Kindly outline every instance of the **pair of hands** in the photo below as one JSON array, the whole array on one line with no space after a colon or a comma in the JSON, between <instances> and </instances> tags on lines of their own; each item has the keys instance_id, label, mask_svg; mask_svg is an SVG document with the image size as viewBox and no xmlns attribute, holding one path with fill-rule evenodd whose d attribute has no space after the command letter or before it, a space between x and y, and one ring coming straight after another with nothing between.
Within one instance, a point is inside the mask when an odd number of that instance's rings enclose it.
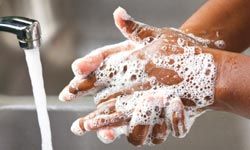
<instances>
[{"instance_id":1,"label":"pair of hands","mask_svg":"<svg viewBox=\"0 0 250 150\"><path fill-rule=\"evenodd\" d=\"M87 131L97 131L98 137L104 142L109 143L115 140L119 135L124 134L128 136L128 141L134 145L155 144L159 144L163 142L167 139L169 133L176 137L184 137L191 127L195 119L203 112L205 107L212 104L214 100L214 87L216 75L216 69L212 54L203 51L203 45L194 39L174 29L152 27L136 21L128 15L124 9L118 8L114 13L114 17L115 23L118 28L128 40L121 43L97 49L92 52L88 55L75 61L71 66L76 77L64 89L60 94L59 99L65 101L69 101L74 99L79 96L83 96L91 94L95 95L94 101L97 105L97 109L85 117L77 119L73 124L71 129L76 135L81 135Z\"/></svg>"}]
</instances>

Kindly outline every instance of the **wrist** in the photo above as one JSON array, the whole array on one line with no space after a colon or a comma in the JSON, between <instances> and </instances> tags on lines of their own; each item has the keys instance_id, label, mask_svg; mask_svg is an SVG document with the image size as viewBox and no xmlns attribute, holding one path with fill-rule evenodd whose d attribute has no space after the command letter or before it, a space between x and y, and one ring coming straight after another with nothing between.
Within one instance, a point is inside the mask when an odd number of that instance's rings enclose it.
<instances>
[{"instance_id":1,"label":"wrist","mask_svg":"<svg viewBox=\"0 0 250 150\"><path fill-rule=\"evenodd\" d=\"M186 21L179 29L186 33L191 33L197 36L205 39L210 40L210 44L207 45L211 48L222 49L230 51L238 52L242 52L244 50L248 47L250 43L249 38L250 32L249 27L250 23L250 19L248 14L250 2L245 1L233 0L229 2L226 0L216 1L218 0L212 0L206 2L203 6ZM220 45L220 44L222 40L224 41L225 45Z\"/></svg>"},{"instance_id":2,"label":"wrist","mask_svg":"<svg viewBox=\"0 0 250 150\"><path fill-rule=\"evenodd\" d=\"M229 64L225 63L227 58L227 57L224 53L224 52L208 48L204 51L212 54L214 58L214 62L216 66L216 76L214 94L214 103L206 108L210 109L224 111L230 111L231 108L227 101L227 97L229 89L227 88L230 88L226 85L224 84L226 83L225 78L227 78L226 72L225 71L225 67Z\"/></svg>"},{"instance_id":3,"label":"wrist","mask_svg":"<svg viewBox=\"0 0 250 150\"><path fill-rule=\"evenodd\" d=\"M208 51L214 56L214 60L217 68L217 72L215 84L214 95L214 103L207 108L210 109L229 112L233 113L249 118L250 116L250 92L249 94L250 89L249 85L250 77L249 78L250 70L249 66L250 64L250 57L235 53L228 52L209 49Z\"/></svg>"}]
</instances>

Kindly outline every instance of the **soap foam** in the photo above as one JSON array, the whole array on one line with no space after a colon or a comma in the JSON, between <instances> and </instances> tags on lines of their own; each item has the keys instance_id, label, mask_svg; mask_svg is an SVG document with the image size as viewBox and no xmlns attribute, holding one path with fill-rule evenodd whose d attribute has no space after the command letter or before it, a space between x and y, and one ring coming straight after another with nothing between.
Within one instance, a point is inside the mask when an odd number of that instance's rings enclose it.
<instances>
[{"instance_id":1,"label":"soap foam","mask_svg":"<svg viewBox=\"0 0 250 150\"><path fill-rule=\"evenodd\" d=\"M202 113L197 109L210 105L214 102L214 87L216 70L212 54L206 53L202 53L196 54L197 47L185 45L183 38L178 38L176 48L181 48L185 51L181 54L175 54L168 56L160 55L156 52L153 53L149 51L144 53L144 59L139 59L135 52L140 51L140 49L132 51L121 52L106 59L101 66L95 72L97 79L96 85L107 85L109 86L96 94L95 101L98 105L99 100L107 98L113 93L117 93L126 87L127 89L131 89L134 85L149 82L152 89L145 91L137 91L130 95L118 96L116 104L116 111L121 112L132 118L130 122L130 126L128 132L131 133L136 125L153 125L161 122L159 118L160 112L154 111L157 106L161 111L161 108L165 108L169 111L166 112L166 118L171 118L172 114L168 114L175 111L173 106L169 107L167 105L177 99L184 98L192 100L196 105L196 107L185 107L185 113L186 115L185 124L188 131L190 129L196 117ZM155 77L149 77L145 70L145 66L150 60L158 67L173 70L184 80L178 84L169 86L158 82ZM180 137L184 137L186 133L181 133ZM148 139L145 144L152 144ZM180 124L178 128L183 128ZM155 50L155 47L160 48L156 45L153 49ZM159 43L162 44L161 38ZM150 130L152 130L151 126Z\"/></svg>"},{"instance_id":2,"label":"soap foam","mask_svg":"<svg viewBox=\"0 0 250 150\"><path fill-rule=\"evenodd\" d=\"M148 57L145 60L139 59L134 55L133 57L133 52L122 52L114 55L116 56L106 59L103 63L104 67L100 67L96 72L97 80L96 85L110 85L95 96L95 102L99 104L99 100L107 98L110 94L118 92L125 87L129 88L135 86L133 85L149 82L151 83L156 82L156 85L150 85L153 87L150 89L158 89L160 88L169 91L173 91L173 93L185 98L193 99L195 103L197 103L198 107L202 107L210 105L213 101L214 84L216 68L215 67L213 57L212 55L207 53L203 53L196 55L195 52L196 47L190 46L183 46L181 42L182 38L178 40L178 45L186 51L182 54L166 56L160 56L156 54L148 53L145 52L145 57ZM149 77L145 71L145 65L149 62L149 58L157 67L159 67L168 69L176 71L180 77L184 79L181 83L177 85L169 86L158 83L154 77ZM129 61L127 61L127 57L129 57ZM172 61L173 63L169 63Z\"/></svg>"},{"instance_id":3,"label":"soap foam","mask_svg":"<svg viewBox=\"0 0 250 150\"><path fill-rule=\"evenodd\" d=\"M216 46L221 49L224 48L225 48L225 42L222 40L218 40L214 42L215 46Z\"/></svg>"},{"instance_id":4,"label":"soap foam","mask_svg":"<svg viewBox=\"0 0 250 150\"><path fill-rule=\"evenodd\" d=\"M187 35L193 38L203 44L203 46L208 47L211 43L218 48L221 49L225 48L226 45L224 40L212 40L204 38L199 37L194 35L195 34L190 33L188 34ZM219 38L219 32L217 31L216 33L216 37Z\"/></svg>"},{"instance_id":5,"label":"soap foam","mask_svg":"<svg viewBox=\"0 0 250 150\"><path fill-rule=\"evenodd\" d=\"M135 85L141 85L145 83L149 83L151 88L148 90L140 90L127 95L125 94L117 97L116 106L116 111L122 113L128 117L132 117L130 125L126 127L127 134L132 133L135 126L140 125L150 125L149 131L144 143L145 144L152 145L151 132L154 124L161 124L163 120L159 117L162 111L165 110L165 122L170 126L173 112L180 112L180 108L185 110L185 126L188 132L189 131L195 119L204 112L199 109L205 107L214 103L214 92L216 69L212 55L208 53L202 53L202 47L192 46L185 43L184 37L180 36L177 40L177 45L167 45L163 42L169 42L168 39L154 39L153 43L145 46L141 44L135 49L130 51L123 51L106 58L99 68L94 72L97 80L95 84L96 87L104 86L107 87L98 92L94 99L96 104L100 104L100 100L107 99L111 95L127 89L133 90ZM167 69L175 71L182 80L180 83L173 85L168 85L158 82L154 76L149 76L145 71L145 67L150 61L157 66L154 67ZM163 55L158 51L167 51L170 47L172 51L176 51L179 49L183 49L182 53L168 55L168 56ZM181 99L188 99L193 101L197 106L189 106L181 107ZM189 35L205 45L210 44L210 41L205 39L194 37L193 35ZM111 142L113 140L107 141L107 137L102 136L100 132L98 137L107 143ZM184 137L187 132L180 131L180 135L177 137ZM117 132L116 135L117 137L125 132ZM178 124L178 128L182 129L182 124ZM165 140L168 136L162 137ZM216 43L222 44L221 41ZM125 126L122 131L125 131ZM176 42L173 39L172 42Z\"/></svg>"}]
</instances>

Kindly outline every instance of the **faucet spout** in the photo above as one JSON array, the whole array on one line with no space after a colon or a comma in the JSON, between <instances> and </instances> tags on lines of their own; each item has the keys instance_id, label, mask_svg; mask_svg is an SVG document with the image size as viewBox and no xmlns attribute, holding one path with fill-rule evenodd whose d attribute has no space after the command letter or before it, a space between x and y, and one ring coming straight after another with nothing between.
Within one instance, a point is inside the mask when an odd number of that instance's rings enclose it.
<instances>
[{"instance_id":1,"label":"faucet spout","mask_svg":"<svg viewBox=\"0 0 250 150\"><path fill-rule=\"evenodd\" d=\"M20 47L26 49L32 49L40 47L41 43L41 31L39 22L35 20L27 18L21 17L11 16L7 16L9 17L0 17L0 31L3 31L15 34L17 35L17 38L19 42Z\"/></svg>"}]
</instances>

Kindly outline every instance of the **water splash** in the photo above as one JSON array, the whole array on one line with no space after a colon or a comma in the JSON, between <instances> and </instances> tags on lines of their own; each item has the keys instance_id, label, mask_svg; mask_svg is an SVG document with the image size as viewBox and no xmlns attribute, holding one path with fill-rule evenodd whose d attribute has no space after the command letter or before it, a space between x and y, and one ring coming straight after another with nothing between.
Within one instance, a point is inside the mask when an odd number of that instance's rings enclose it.
<instances>
[{"instance_id":1,"label":"water splash","mask_svg":"<svg viewBox=\"0 0 250 150\"><path fill-rule=\"evenodd\" d=\"M42 65L41 65L39 49L37 48L38 49L26 50L25 49L25 54L26 60L28 67L29 72L32 86L35 103L37 111L38 121L40 128L42 143L42 150L52 150L53 148L52 149L51 131L49 118L47 108L46 94L45 92L43 79L42 70Z\"/></svg>"}]
</instances>

